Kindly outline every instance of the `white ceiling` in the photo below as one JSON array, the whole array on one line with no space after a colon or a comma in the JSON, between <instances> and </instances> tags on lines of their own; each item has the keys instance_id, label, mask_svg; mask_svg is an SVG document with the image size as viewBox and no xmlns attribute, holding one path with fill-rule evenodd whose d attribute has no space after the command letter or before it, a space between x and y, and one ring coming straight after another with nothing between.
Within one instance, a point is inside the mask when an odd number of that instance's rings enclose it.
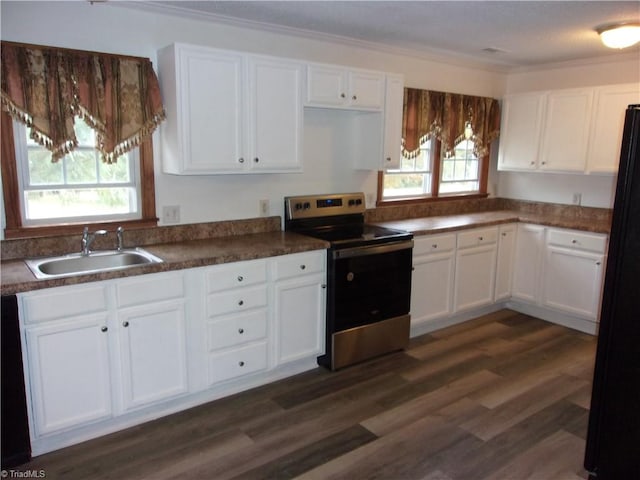
<instances>
[{"instance_id":1,"label":"white ceiling","mask_svg":"<svg viewBox=\"0 0 640 480\"><path fill-rule=\"evenodd\" d=\"M640 56L640 45L622 51L608 49L602 45L594 28L603 24L624 21L640 21L640 1L146 1L137 3L136 7L205 20L218 21L254 28L282 31L314 37L326 38L400 50L416 55L466 60L492 67L507 69L617 55L621 52Z\"/></svg>"}]
</instances>

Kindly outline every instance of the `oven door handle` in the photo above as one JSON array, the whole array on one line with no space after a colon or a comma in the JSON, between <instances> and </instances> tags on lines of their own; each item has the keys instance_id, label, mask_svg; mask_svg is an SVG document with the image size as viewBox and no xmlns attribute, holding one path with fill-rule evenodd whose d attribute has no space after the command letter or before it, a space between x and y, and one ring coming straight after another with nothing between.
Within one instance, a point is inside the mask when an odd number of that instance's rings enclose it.
<instances>
[{"instance_id":1,"label":"oven door handle","mask_svg":"<svg viewBox=\"0 0 640 480\"><path fill-rule=\"evenodd\" d=\"M363 246L341 249L337 249L333 251L332 256L333 259L339 259L386 253L413 248L414 243L412 239L408 241L404 241L368 246Z\"/></svg>"}]
</instances>

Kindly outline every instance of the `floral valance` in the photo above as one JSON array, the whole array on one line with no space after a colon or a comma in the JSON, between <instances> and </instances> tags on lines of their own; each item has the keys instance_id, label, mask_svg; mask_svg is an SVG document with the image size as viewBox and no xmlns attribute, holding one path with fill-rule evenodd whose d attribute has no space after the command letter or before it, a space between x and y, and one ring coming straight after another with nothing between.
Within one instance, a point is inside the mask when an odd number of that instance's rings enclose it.
<instances>
[{"instance_id":1,"label":"floral valance","mask_svg":"<svg viewBox=\"0 0 640 480\"><path fill-rule=\"evenodd\" d=\"M52 152L52 161L55 162L79 145L72 125L76 116L84 120L96 133L96 148L100 151L105 162L112 163L121 155L134 148L153 132L165 117L158 81L149 59L108 54L1 42L1 105L13 118L26 124L31 130L31 137Z\"/></svg>"},{"instance_id":2,"label":"floral valance","mask_svg":"<svg viewBox=\"0 0 640 480\"><path fill-rule=\"evenodd\" d=\"M419 154L421 143L430 138L434 138L440 141L445 152L451 152L457 143L463 139L468 138L474 141L474 153L479 156L485 155L492 140L498 137L500 128L500 109L498 101L492 98L465 95L409 88L405 88L404 95L403 125L402 131L403 141L403 154L410 158Z\"/></svg>"}]
</instances>

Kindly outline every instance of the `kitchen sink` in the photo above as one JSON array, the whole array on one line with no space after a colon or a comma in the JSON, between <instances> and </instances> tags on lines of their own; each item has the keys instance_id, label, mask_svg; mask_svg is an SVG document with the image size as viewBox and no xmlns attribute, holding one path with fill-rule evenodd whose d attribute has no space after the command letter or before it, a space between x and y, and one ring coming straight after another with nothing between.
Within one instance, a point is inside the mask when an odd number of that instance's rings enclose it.
<instances>
[{"instance_id":1,"label":"kitchen sink","mask_svg":"<svg viewBox=\"0 0 640 480\"><path fill-rule=\"evenodd\" d=\"M147 264L162 263L161 259L140 248L131 249L96 251L86 255L79 253L70 254L62 256L30 259L24 261L37 278L42 279L55 278L86 274L98 273L106 271L119 270Z\"/></svg>"}]
</instances>

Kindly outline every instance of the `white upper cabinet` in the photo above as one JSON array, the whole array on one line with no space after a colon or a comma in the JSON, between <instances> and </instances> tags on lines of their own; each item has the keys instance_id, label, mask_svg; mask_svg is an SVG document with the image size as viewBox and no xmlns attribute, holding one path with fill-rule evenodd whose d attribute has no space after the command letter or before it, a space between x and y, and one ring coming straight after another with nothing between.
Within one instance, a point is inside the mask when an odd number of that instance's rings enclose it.
<instances>
[{"instance_id":1,"label":"white upper cabinet","mask_svg":"<svg viewBox=\"0 0 640 480\"><path fill-rule=\"evenodd\" d=\"M364 110L383 111L385 102L385 73L352 69L348 69L338 66L314 64L309 64L307 71L307 93L306 106L344 108L358 110Z\"/></svg>"},{"instance_id":2,"label":"white upper cabinet","mask_svg":"<svg viewBox=\"0 0 640 480\"><path fill-rule=\"evenodd\" d=\"M545 94L539 93L526 94L509 96L505 98L503 105L499 151L499 170L533 170L537 168L539 142L546 98Z\"/></svg>"},{"instance_id":3,"label":"white upper cabinet","mask_svg":"<svg viewBox=\"0 0 640 480\"><path fill-rule=\"evenodd\" d=\"M593 109L594 115L591 128L587 161L587 172L592 173L617 173L621 148L625 114L628 105L640 103L640 85L633 83L631 84L613 85L599 88L596 90Z\"/></svg>"},{"instance_id":4,"label":"white upper cabinet","mask_svg":"<svg viewBox=\"0 0 640 480\"><path fill-rule=\"evenodd\" d=\"M386 80L384 127L383 152L383 168L387 169L400 167L400 162L402 135L403 102L404 92L404 77L400 75L387 75Z\"/></svg>"},{"instance_id":5,"label":"white upper cabinet","mask_svg":"<svg viewBox=\"0 0 640 480\"><path fill-rule=\"evenodd\" d=\"M300 171L300 158L302 127L302 102L303 69L301 64L269 57L252 56L243 53L182 44L174 44L159 51L159 76L167 117L162 129L163 147L163 168L166 173L179 174L209 174Z\"/></svg>"},{"instance_id":6,"label":"white upper cabinet","mask_svg":"<svg viewBox=\"0 0 640 480\"><path fill-rule=\"evenodd\" d=\"M505 171L528 171L570 173L616 173L619 159L624 113L628 104L640 102L640 89L636 83L608 86L558 90L509 95L504 99L498 169Z\"/></svg>"},{"instance_id":7,"label":"white upper cabinet","mask_svg":"<svg viewBox=\"0 0 640 480\"><path fill-rule=\"evenodd\" d=\"M547 171L583 172L585 168L593 92L587 88L580 90L565 90L549 93L547 100L546 113L543 133L539 169Z\"/></svg>"}]
</instances>

